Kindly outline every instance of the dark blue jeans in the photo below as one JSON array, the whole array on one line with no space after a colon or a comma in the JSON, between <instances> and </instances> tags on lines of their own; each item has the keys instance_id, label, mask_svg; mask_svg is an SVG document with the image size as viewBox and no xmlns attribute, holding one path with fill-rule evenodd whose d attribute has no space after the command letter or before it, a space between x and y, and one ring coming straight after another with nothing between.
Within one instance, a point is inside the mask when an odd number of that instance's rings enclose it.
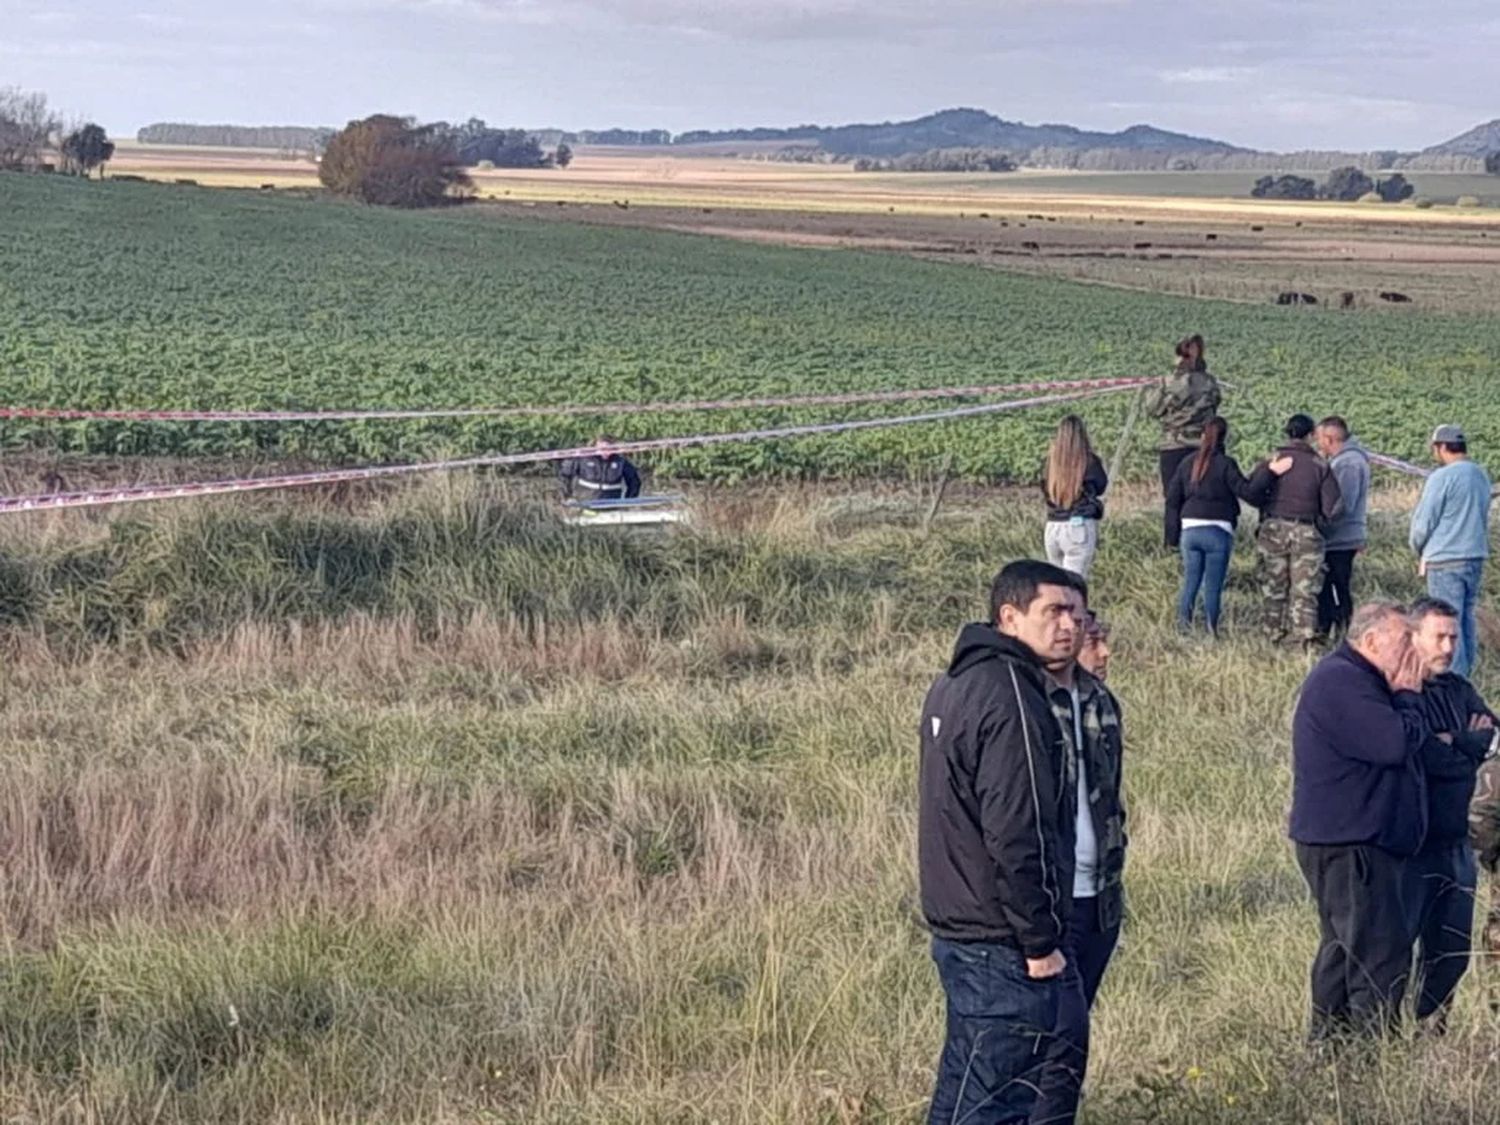
<instances>
[{"instance_id":1,"label":"dark blue jeans","mask_svg":"<svg viewBox=\"0 0 1500 1125\"><path fill-rule=\"evenodd\" d=\"M1089 1048L1090 1011L1119 936L1119 926L1101 930L1096 899L1075 898L1063 950L1069 963L1061 982L1057 1024L1045 1052L1046 1058L1039 1084L1041 1091L1030 1117L1030 1125L1073 1125L1087 1067Z\"/></svg>"},{"instance_id":2,"label":"dark blue jeans","mask_svg":"<svg viewBox=\"0 0 1500 1125\"><path fill-rule=\"evenodd\" d=\"M1008 1125L1027 1121L1037 1098L1039 1076L1058 1015L1062 978L1038 981L1028 978L1025 959L1018 950L997 943L953 942L934 937L931 949L947 999L947 1030L929 1114L929 1125Z\"/></svg>"},{"instance_id":3,"label":"dark blue jeans","mask_svg":"<svg viewBox=\"0 0 1500 1125\"><path fill-rule=\"evenodd\" d=\"M1180 542L1184 571L1184 579L1179 598L1177 614L1179 626L1191 627L1200 590L1203 594L1205 621L1210 632L1217 632L1221 612L1222 596L1233 546L1233 536L1217 527L1194 527L1182 529Z\"/></svg>"},{"instance_id":4,"label":"dark blue jeans","mask_svg":"<svg viewBox=\"0 0 1500 1125\"><path fill-rule=\"evenodd\" d=\"M1468 967L1477 878L1476 859L1466 840L1426 849L1408 862L1407 900L1410 911L1408 916L1417 944L1417 959L1414 980L1417 988L1416 1015L1420 1021L1433 1017L1433 1027L1445 1030L1448 1010L1457 985Z\"/></svg>"},{"instance_id":5,"label":"dark blue jeans","mask_svg":"<svg viewBox=\"0 0 1500 1125\"><path fill-rule=\"evenodd\" d=\"M1451 670L1461 676L1469 676L1478 654L1478 639L1474 611L1479 595L1484 563L1480 558L1458 562L1433 564L1428 567L1427 582L1429 596L1449 602L1459 613L1459 636Z\"/></svg>"}]
</instances>

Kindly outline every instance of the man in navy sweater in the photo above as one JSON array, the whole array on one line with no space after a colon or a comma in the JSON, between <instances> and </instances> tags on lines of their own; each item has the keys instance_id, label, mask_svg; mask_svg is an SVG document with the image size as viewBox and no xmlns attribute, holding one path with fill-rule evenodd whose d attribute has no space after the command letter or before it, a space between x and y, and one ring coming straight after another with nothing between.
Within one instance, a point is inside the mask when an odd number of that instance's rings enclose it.
<instances>
[{"instance_id":1,"label":"man in navy sweater","mask_svg":"<svg viewBox=\"0 0 1500 1125\"><path fill-rule=\"evenodd\" d=\"M1477 879L1476 860L1468 841L1468 811L1479 768L1496 742L1495 717L1469 680L1451 670L1460 637L1459 610L1447 602L1424 597L1412 606L1413 645L1423 664L1425 679L1421 697L1425 719L1433 732L1424 745L1422 755L1428 795L1428 830L1422 847L1411 863L1408 882L1408 919L1417 943L1416 1018L1434 1033L1443 1034L1452 997L1468 966Z\"/></svg>"},{"instance_id":2,"label":"man in navy sweater","mask_svg":"<svg viewBox=\"0 0 1500 1125\"><path fill-rule=\"evenodd\" d=\"M1407 867L1426 834L1427 802L1420 754L1429 733L1420 698L1422 675L1404 608L1378 601L1361 607L1353 616L1346 643L1318 663L1304 683L1293 723L1294 784L1290 826L1298 861L1318 908L1322 940L1311 970L1311 1040L1318 1041L1350 1034L1377 1035L1396 1026L1411 964L1412 939L1405 908Z\"/></svg>"}]
</instances>

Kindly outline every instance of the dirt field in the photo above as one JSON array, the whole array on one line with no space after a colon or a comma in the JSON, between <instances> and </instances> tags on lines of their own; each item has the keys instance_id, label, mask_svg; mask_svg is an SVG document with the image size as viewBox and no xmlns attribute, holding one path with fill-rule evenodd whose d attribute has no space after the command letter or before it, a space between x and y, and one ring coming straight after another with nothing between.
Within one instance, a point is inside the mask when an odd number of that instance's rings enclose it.
<instances>
[{"instance_id":1,"label":"dirt field","mask_svg":"<svg viewBox=\"0 0 1500 1125\"><path fill-rule=\"evenodd\" d=\"M585 149L567 170L503 170L473 174L481 197L510 212L589 223L620 224L800 246L910 253L1116 286L1255 302L1274 300L1280 293L1305 293L1342 307L1349 292L1355 305L1490 313L1500 304L1500 209L1271 202L1227 196L1254 173L1080 173L1025 171L1006 175L856 174L846 165L794 164L713 156L682 157L653 150ZM316 188L316 165L271 151L154 146L125 143L110 172L228 187ZM1500 202L1500 178L1414 173L1419 189L1437 199L1491 189ZM1382 301L1381 292L1405 294L1411 303Z\"/></svg>"}]
</instances>

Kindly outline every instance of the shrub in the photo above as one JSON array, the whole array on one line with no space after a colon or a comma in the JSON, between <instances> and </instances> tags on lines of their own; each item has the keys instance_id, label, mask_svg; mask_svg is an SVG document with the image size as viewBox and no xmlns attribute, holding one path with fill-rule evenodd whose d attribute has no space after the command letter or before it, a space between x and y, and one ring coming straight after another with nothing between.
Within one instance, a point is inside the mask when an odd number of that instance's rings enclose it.
<instances>
[{"instance_id":1,"label":"shrub","mask_svg":"<svg viewBox=\"0 0 1500 1125\"><path fill-rule=\"evenodd\" d=\"M1362 204L1377 204L1385 202L1384 198L1379 192L1371 191L1360 196L1357 201Z\"/></svg>"},{"instance_id":2,"label":"shrub","mask_svg":"<svg viewBox=\"0 0 1500 1125\"><path fill-rule=\"evenodd\" d=\"M428 207L438 205L466 193L473 187L451 143L429 127L419 126L411 119L379 114L350 124L331 139L320 165L319 179L330 191L368 203L404 207Z\"/></svg>"},{"instance_id":3,"label":"shrub","mask_svg":"<svg viewBox=\"0 0 1500 1125\"><path fill-rule=\"evenodd\" d=\"M1434 202L1430 199L1425 197L1418 197L1411 201L1416 208L1425 210L1430 209L1434 206Z\"/></svg>"},{"instance_id":4,"label":"shrub","mask_svg":"<svg viewBox=\"0 0 1500 1125\"><path fill-rule=\"evenodd\" d=\"M1482 206L1482 202L1478 197L1471 195L1465 195L1458 198L1456 202L1457 206L1463 208L1477 208Z\"/></svg>"}]
</instances>

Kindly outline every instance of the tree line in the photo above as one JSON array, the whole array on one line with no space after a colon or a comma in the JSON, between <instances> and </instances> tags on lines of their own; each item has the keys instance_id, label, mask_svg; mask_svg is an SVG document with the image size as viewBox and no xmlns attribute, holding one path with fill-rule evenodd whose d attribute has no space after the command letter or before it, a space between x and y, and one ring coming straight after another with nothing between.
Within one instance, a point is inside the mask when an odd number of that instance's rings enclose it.
<instances>
[{"instance_id":1,"label":"tree line","mask_svg":"<svg viewBox=\"0 0 1500 1125\"><path fill-rule=\"evenodd\" d=\"M982 148L943 148L891 158L859 158L853 162L854 171L941 172L1011 172L1016 170L1017 164L1009 154L998 150Z\"/></svg>"},{"instance_id":2,"label":"tree line","mask_svg":"<svg viewBox=\"0 0 1500 1125\"><path fill-rule=\"evenodd\" d=\"M220 124L197 124L159 121L137 130L137 140L141 143L168 145L265 148L288 152L320 154L335 131L330 128L295 126L247 126Z\"/></svg>"},{"instance_id":3,"label":"tree line","mask_svg":"<svg viewBox=\"0 0 1500 1125\"><path fill-rule=\"evenodd\" d=\"M1289 174L1262 177L1255 182L1250 193L1255 198L1290 200L1327 200L1351 202L1356 201L1396 203L1412 198L1416 188L1400 172L1380 180L1375 180L1358 167L1346 166L1332 170L1321 185L1311 178Z\"/></svg>"}]
</instances>

